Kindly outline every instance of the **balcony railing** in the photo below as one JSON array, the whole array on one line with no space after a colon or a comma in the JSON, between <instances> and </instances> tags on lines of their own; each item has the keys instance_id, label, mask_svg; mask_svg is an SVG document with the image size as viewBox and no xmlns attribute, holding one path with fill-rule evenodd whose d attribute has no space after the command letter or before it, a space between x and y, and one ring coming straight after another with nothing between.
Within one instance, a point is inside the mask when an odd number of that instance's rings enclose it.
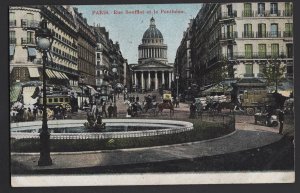
<instances>
[{"instance_id":1,"label":"balcony railing","mask_svg":"<svg viewBox=\"0 0 300 193\"><path fill-rule=\"evenodd\" d=\"M279 10L273 10L275 11L268 10L270 11L266 11L266 13L268 17L277 16L281 16L281 11Z\"/></svg>"},{"instance_id":2,"label":"balcony railing","mask_svg":"<svg viewBox=\"0 0 300 193\"><path fill-rule=\"evenodd\" d=\"M238 37L238 32L235 31L233 32L222 33L220 39L223 40L233 39Z\"/></svg>"},{"instance_id":3,"label":"balcony railing","mask_svg":"<svg viewBox=\"0 0 300 193\"><path fill-rule=\"evenodd\" d=\"M250 31L247 31L242 33L242 38L254 38L254 32Z\"/></svg>"},{"instance_id":4,"label":"balcony railing","mask_svg":"<svg viewBox=\"0 0 300 193\"><path fill-rule=\"evenodd\" d=\"M271 12L270 10L267 10L263 11L256 11L255 13L255 17L268 17L277 16L281 16L281 12L280 10L274 11Z\"/></svg>"},{"instance_id":5,"label":"balcony railing","mask_svg":"<svg viewBox=\"0 0 300 193\"><path fill-rule=\"evenodd\" d=\"M291 31L287 31L283 32L283 37L293 37L293 32Z\"/></svg>"},{"instance_id":6,"label":"balcony railing","mask_svg":"<svg viewBox=\"0 0 300 193\"><path fill-rule=\"evenodd\" d=\"M244 77L254 77L254 74L252 73L246 73L245 72Z\"/></svg>"},{"instance_id":7,"label":"balcony railing","mask_svg":"<svg viewBox=\"0 0 300 193\"><path fill-rule=\"evenodd\" d=\"M222 12L221 17L221 19L227 19L237 17L237 11L235 10L231 12Z\"/></svg>"},{"instance_id":8,"label":"balcony railing","mask_svg":"<svg viewBox=\"0 0 300 193\"><path fill-rule=\"evenodd\" d=\"M254 17L254 11L247 11L249 10L245 11L246 10L242 11L242 17Z\"/></svg>"},{"instance_id":9,"label":"balcony railing","mask_svg":"<svg viewBox=\"0 0 300 193\"><path fill-rule=\"evenodd\" d=\"M288 11L284 10L283 12L283 16L288 16L286 17L293 16L293 11L289 10Z\"/></svg>"},{"instance_id":10,"label":"balcony railing","mask_svg":"<svg viewBox=\"0 0 300 193\"><path fill-rule=\"evenodd\" d=\"M264 10L262 11L256 11L255 13L255 17L266 17L267 16L267 12Z\"/></svg>"},{"instance_id":11,"label":"balcony railing","mask_svg":"<svg viewBox=\"0 0 300 193\"><path fill-rule=\"evenodd\" d=\"M29 44L34 45L35 43L35 39L31 38L21 38L21 44L24 45L28 45Z\"/></svg>"},{"instance_id":12,"label":"balcony railing","mask_svg":"<svg viewBox=\"0 0 300 193\"><path fill-rule=\"evenodd\" d=\"M280 38L281 36L281 32L279 31L270 31L272 32L268 32L267 35L269 38Z\"/></svg>"},{"instance_id":13,"label":"balcony railing","mask_svg":"<svg viewBox=\"0 0 300 193\"><path fill-rule=\"evenodd\" d=\"M254 37L254 32L243 32L242 34L242 38L281 38L282 36L281 37L281 32L279 31L273 31L269 32L264 32L266 33L260 32L256 32L256 34ZM289 35L288 33L287 35Z\"/></svg>"},{"instance_id":14,"label":"balcony railing","mask_svg":"<svg viewBox=\"0 0 300 193\"><path fill-rule=\"evenodd\" d=\"M10 38L9 41L10 44L16 44L16 38Z\"/></svg>"},{"instance_id":15,"label":"balcony railing","mask_svg":"<svg viewBox=\"0 0 300 193\"><path fill-rule=\"evenodd\" d=\"M38 28L39 26L39 21L33 20L21 19L21 26L24 28Z\"/></svg>"},{"instance_id":16,"label":"balcony railing","mask_svg":"<svg viewBox=\"0 0 300 193\"><path fill-rule=\"evenodd\" d=\"M226 55L229 60L242 59L271 59L281 58L286 58L288 57L284 54L275 53L269 52L235 52L231 54Z\"/></svg>"},{"instance_id":17,"label":"balcony railing","mask_svg":"<svg viewBox=\"0 0 300 193\"><path fill-rule=\"evenodd\" d=\"M10 20L9 23L10 28L11 27L15 27L16 25L16 20Z\"/></svg>"}]
</instances>

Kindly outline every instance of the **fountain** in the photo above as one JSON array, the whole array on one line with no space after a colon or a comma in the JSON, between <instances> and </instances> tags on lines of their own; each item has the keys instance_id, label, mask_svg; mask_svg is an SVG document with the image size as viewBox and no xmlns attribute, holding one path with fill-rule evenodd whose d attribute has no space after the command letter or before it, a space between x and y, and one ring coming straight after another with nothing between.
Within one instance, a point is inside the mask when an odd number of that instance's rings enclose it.
<instances>
[{"instance_id":1,"label":"fountain","mask_svg":"<svg viewBox=\"0 0 300 193\"><path fill-rule=\"evenodd\" d=\"M49 130L51 134L50 139L63 139L65 138L80 139L84 136L85 139L91 139L122 138L141 137L150 136L165 135L184 132L194 129L193 124L189 122L181 121L170 120L142 119L104 119L98 118L98 120L93 123L91 122L86 122L86 120L49 120L48 123ZM17 139L30 138L39 138L39 133L42 125L41 121L36 121L32 122L27 122L11 123L11 138Z\"/></svg>"}]
</instances>

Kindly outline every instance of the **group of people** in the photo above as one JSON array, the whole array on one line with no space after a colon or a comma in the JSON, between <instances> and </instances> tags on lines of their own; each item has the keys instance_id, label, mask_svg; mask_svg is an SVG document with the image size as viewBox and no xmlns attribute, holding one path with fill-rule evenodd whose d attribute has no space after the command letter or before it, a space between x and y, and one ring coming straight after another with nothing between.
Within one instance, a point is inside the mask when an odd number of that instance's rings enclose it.
<instances>
[{"instance_id":1,"label":"group of people","mask_svg":"<svg viewBox=\"0 0 300 193\"><path fill-rule=\"evenodd\" d=\"M42 114L42 110L38 108L38 106L37 105L25 106L20 102L17 102L16 104L12 106L10 113L11 122L16 122L31 121L35 121L37 118L37 116Z\"/></svg>"},{"instance_id":2,"label":"group of people","mask_svg":"<svg viewBox=\"0 0 300 193\"><path fill-rule=\"evenodd\" d=\"M113 117L117 117L117 106L110 103L110 104L106 109L106 102L102 99L101 99L99 104L96 104L96 102L92 102L90 110L89 109L88 114L92 114L95 120L99 115L102 117L109 118Z\"/></svg>"}]
</instances>

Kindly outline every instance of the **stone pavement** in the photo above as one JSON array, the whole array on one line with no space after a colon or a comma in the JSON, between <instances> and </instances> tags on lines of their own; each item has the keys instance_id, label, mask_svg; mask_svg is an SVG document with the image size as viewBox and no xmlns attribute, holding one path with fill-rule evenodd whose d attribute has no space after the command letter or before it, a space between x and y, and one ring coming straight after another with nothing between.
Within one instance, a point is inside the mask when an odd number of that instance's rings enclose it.
<instances>
[{"instance_id":1,"label":"stone pavement","mask_svg":"<svg viewBox=\"0 0 300 193\"><path fill-rule=\"evenodd\" d=\"M115 150L108 150L84 152L54 153L50 153L53 161L53 165L42 167L37 166L37 162L39 158L39 153L11 153L11 161L16 162L26 169L31 171L38 170L65 169L63 168L83 168L101 166L107 166L142 163L157 162L184 159L192 159L202 157L218 155L258 148L275 142L281 139L283 137L272 131L264 131L264 127L260 126L253 126L247 127L237 123L237 128L242 127L229 135L214 139L196 142L172 145L152 147Z\"/></svg>"}]
</instances>

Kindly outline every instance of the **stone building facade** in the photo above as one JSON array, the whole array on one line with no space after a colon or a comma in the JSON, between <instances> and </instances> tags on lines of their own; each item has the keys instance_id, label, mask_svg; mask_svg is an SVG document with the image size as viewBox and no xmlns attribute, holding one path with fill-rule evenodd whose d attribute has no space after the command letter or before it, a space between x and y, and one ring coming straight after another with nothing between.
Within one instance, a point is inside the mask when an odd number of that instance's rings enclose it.
<instances>
[{"instance_id":1,"label":"stone building facade","mask_svg":"<svg viewBox=\"0 0 300 193\"><path fill-rule=\"evenodd\" d=\"M39 22L41 21L40 9L33 8L29 7L11 7L9 11L9 37L10 71L10 82L21 82L33 80L39 80L41 75L41 69L42 65L41 58L41 54L36 50L35 35L35 29L39 26Z\"/></svg>"},{"instance_id":2,"label":"stone building facade","mask_svg":"<svg viewBox=\"0 0 300 193\"><path fill-rule=\"evenodd\" d=\"M192 64L194 71L194 80L204 86L210 84L211 80L210 72L220 67L221 63L225 60L232 64L233 68L236 69L232 75L232 79L263 79L262 72L266 65L272 64L275 61L286 67L285 79L293 80L293 74L293 6L291 2L257 2L253 3L230 3L204 4L194 20L192 27L193 35L191 39L192 60Z\"/></svg>"},{"instance_id":3,"label":"stone building facade","mask_svg":"<svg viewBox=\"0 0 300 193\"><path fill-rule=\"evenodd\" d=\"M189 23L189 24L188 28L184 31L182 40L181 41L180 45L177 50L174 65L174 73L175 71L178 76L179 80L179 88L182 92L183 91L192 85L193 81L192 65L191 56L191 44L192 30L192 26L193 20L191 19Z\"/></svg>"},{"instance_id":4,"label":"stone building facade","mask_svg":"<svg viewBox=\"0 0 300 193\"><path fill-rule=\"evenodd\" d=\"M96 87L96 83L95 78L96 72L95 67L96 69L96 59L95 54L96 46L96 37L94 31L92 27L88 25L86 18L82 17L82 13L79 13L77 8L74 8L74 15L76 20L76 24L78 33L78 66L79 78L80 84Z\"/></svg>"}]
</instances>

